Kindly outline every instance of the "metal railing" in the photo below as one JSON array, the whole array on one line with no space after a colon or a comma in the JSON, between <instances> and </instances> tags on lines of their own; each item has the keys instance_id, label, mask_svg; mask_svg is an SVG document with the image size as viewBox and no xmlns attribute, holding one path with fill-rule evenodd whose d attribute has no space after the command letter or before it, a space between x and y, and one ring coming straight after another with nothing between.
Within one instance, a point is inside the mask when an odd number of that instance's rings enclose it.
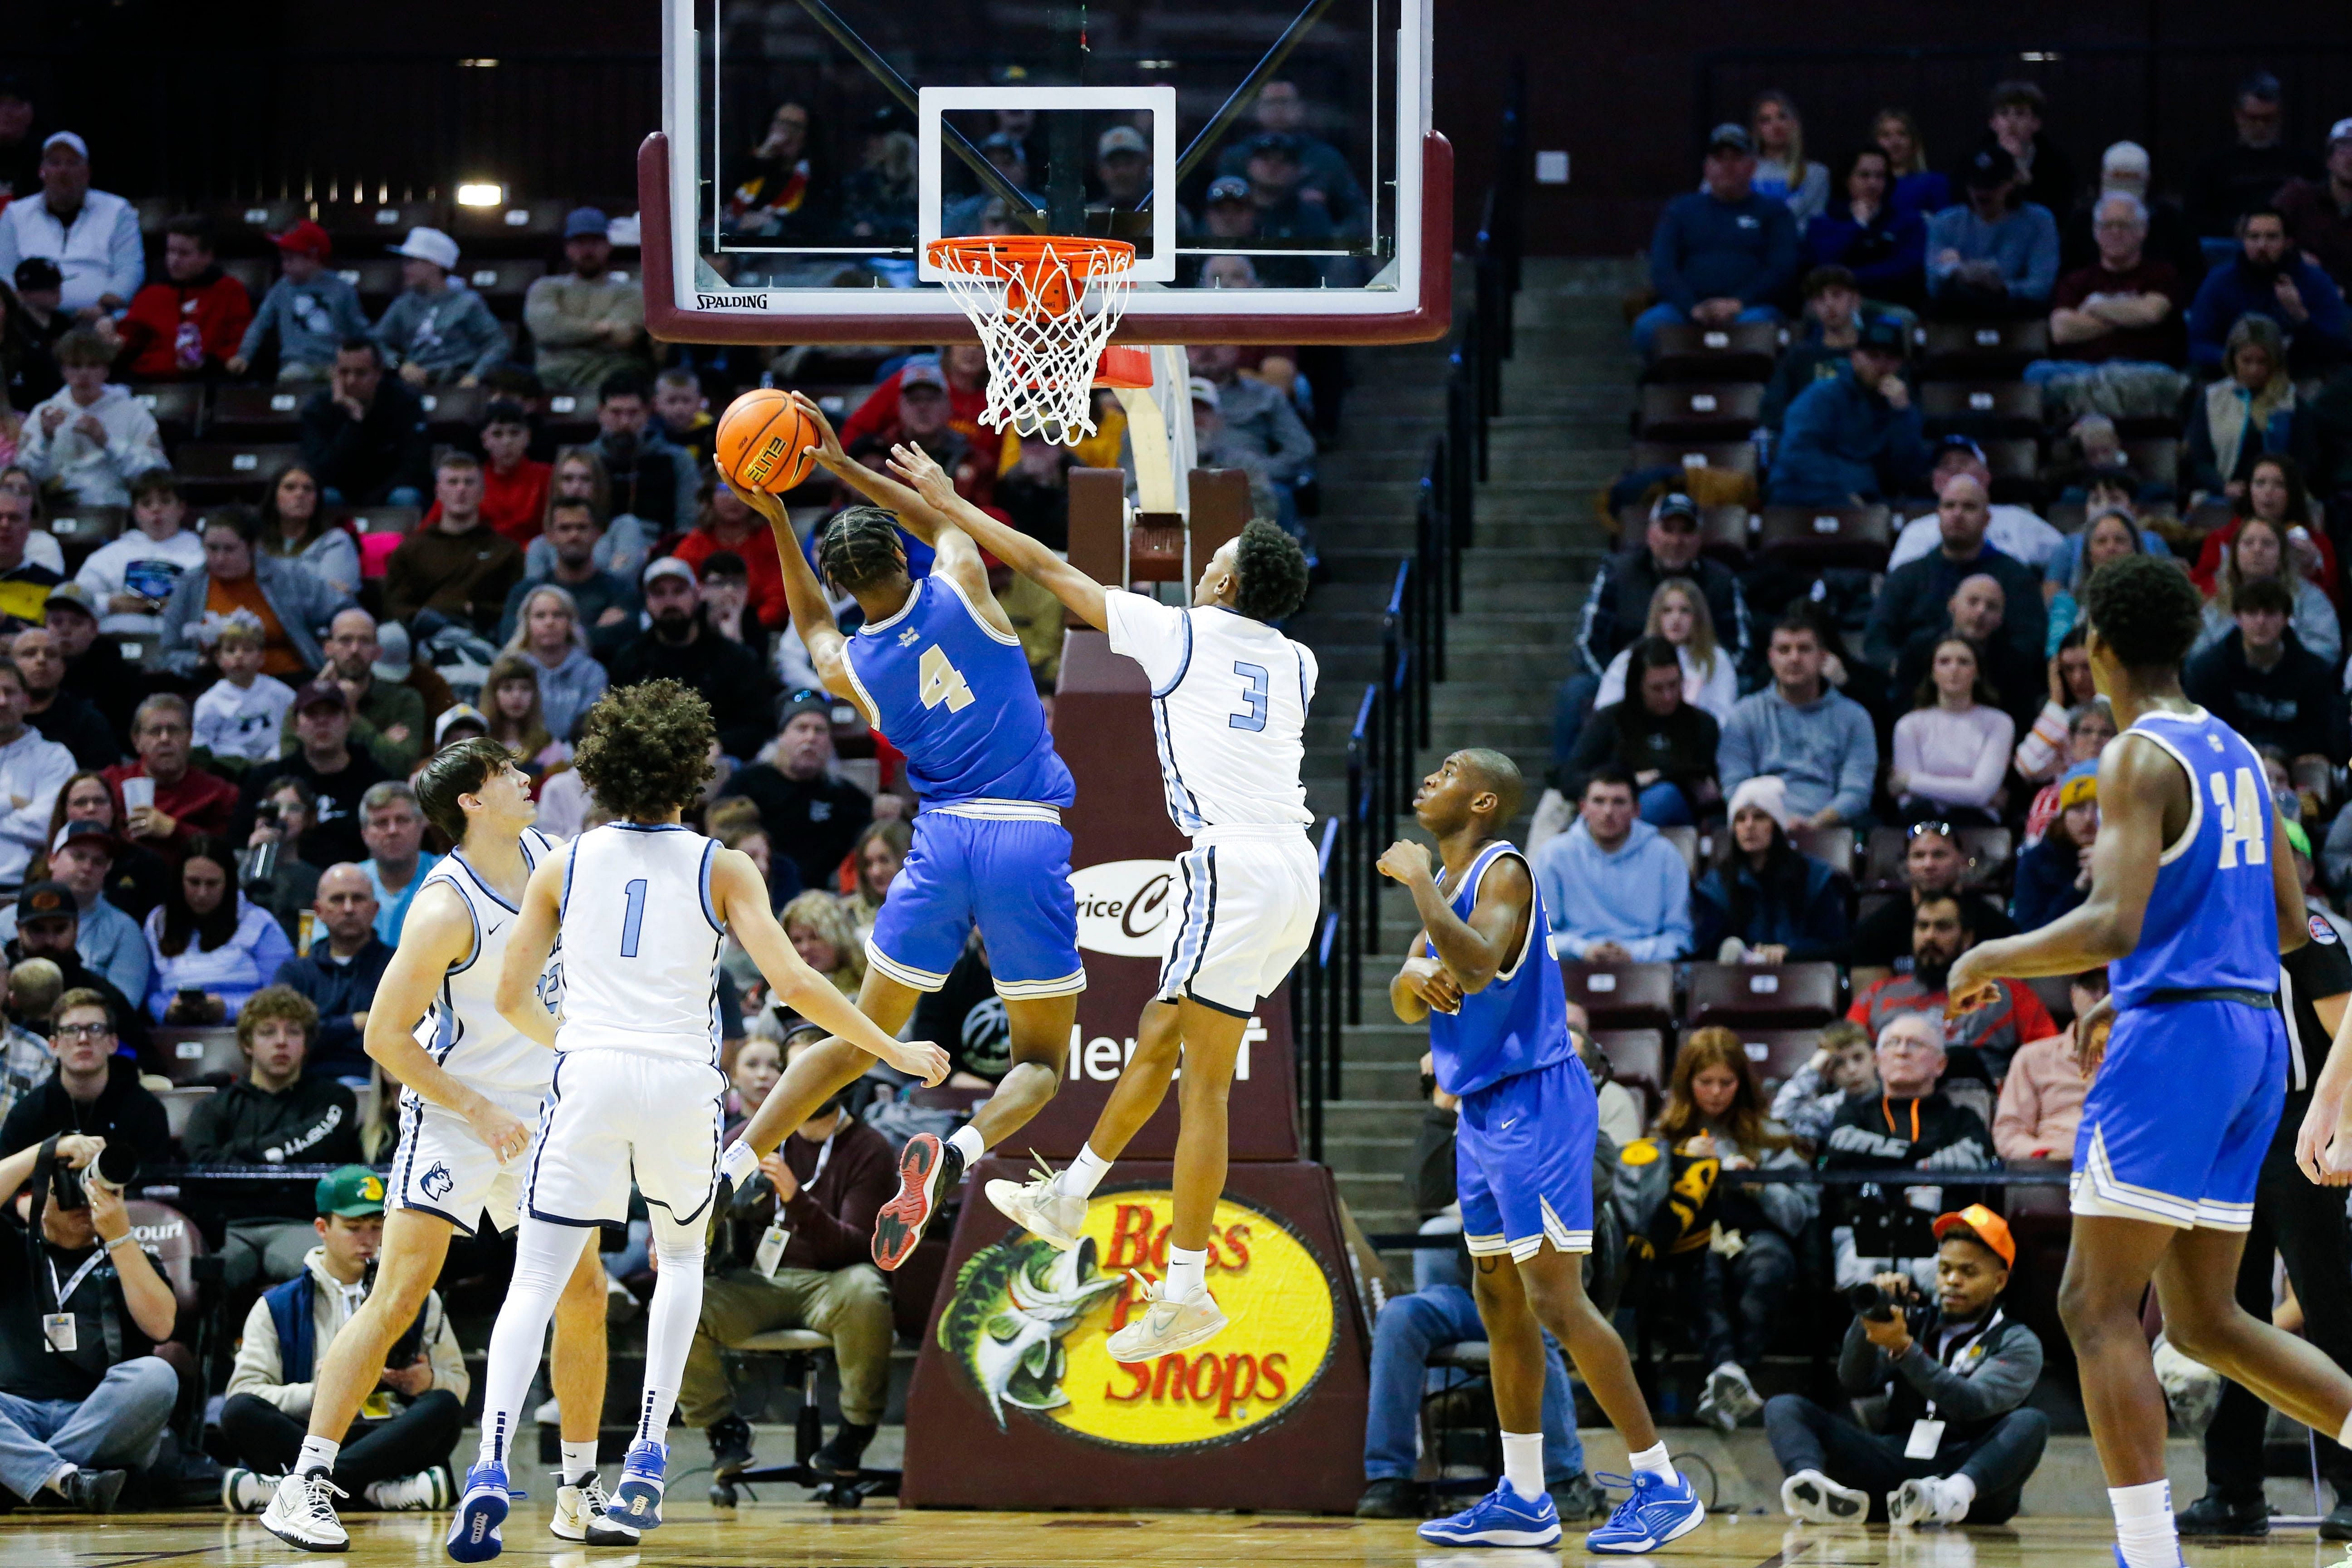
<instances>
[{"instance_id":1,"label":"metal railing","mask_svg":"<svg viewBox=\"0 0 2352 1568\"><path fill-rule=\"evenodd\" d=\"M1526 84L1524 68L1516 70L1503 121L1496 170L1485 199L1472 258L1473 300L1460 321L1449 356L1445 422L1419 482L1412 550L1400 559L1381 613L1378 668L1359 700L1347 747L1345 805L1320 830L1325 917L1293 980L1300 1097L1310 1159L1322 1159L1325 1102L1342 1094L1342 1027L1361 1022L1364 956L1380 952L1380 858L1412 798L1416 755L1431 742L1431 686L1446 679L1445 618L1462 607L1461 556L1474 539L1476 484L1488 476L1487 422L1501 410L1501 363L1511 356L1515 297L1520 276L1528 153L1524 134Z\"/></svg>"}]
</instances>

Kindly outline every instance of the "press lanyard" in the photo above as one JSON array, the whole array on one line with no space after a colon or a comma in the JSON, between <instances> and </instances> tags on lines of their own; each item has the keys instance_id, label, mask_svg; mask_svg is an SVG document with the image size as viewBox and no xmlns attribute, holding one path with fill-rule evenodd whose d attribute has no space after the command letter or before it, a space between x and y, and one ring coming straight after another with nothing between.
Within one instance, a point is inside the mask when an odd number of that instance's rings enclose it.
<instances>
[{"instance_id":1,"label":"press lanyard","mask_svg":"<svg viewBox=\"0 0 2352 1568\"><path fill-rule=\"evenodd\" d=\"M61 1288L58 1283L53 1259L45 1254L44 1258L51 1280L54 1302L59 1311L64 1311L68 1300L94 1269L108 1259L110 1250L101 1247L76 1270Z\"/></svg>"},{"instance_id":2,"label":"press lanyard","mask_svg":"<svg viewBox=\"0 0 2352 1568\"><path fill-rule=\"evenodd\" d=\"M819 1155L809 1177L802 1184L804 1188L812 1189L821 1178L828 1163L835 1142L841 1131L837 1125L834 1132L828 1135L820 1147Z\"/></svg>"}]
</instances>

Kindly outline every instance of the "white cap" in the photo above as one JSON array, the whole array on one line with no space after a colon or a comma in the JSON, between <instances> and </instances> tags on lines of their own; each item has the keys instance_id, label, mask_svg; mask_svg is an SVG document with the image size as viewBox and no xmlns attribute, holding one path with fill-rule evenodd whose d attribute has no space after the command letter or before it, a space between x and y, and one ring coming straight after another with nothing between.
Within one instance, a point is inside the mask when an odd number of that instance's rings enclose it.
<instances>
[{"instance_id":1,"label":"white cap","mask_svg":"<svg viewBox=\"0 0 2352 1568\"><path fill-rule=\"evenodd\" d=\"M2352 142L2352 116L2336 121L2331 127L2327 135L2327 144L2331 147L2338 142Z\"/></svg>"},{"instance_id":2,"label":"white cap","mask_svg":"<svg viewBox=\"0 0 2352 1568\"><path fill-rule=\"evenodd\" d=\"M63 144L68 146L87 161L89 157L89 150L86 142L80 135L69 131L58 131L47 137L41 145L43 152L55 145Z\"/></svg>"},{"instance_id":3,"label":"white cap","mask_svg":"<svg viewBox=\"0 0 2352 1568\"><path fill-rule=\"evenodd\" d=\"M459 252L456 242L443 231L428 226L418 226L411 229L403 244L394 248L394 254L431 262L446 270L453 270L458 263Z\"/></svg>"},{"instance_id":4,"label":"white cap","mask_svg":"<svg viewBox=\"0 0 2352 1568\"><path fill-rule=\"evenodd\" d=\"M1749 778L1736 789L1728 804L1727 816L1735 818L1740 810L1751 806L1763 812L1770 817L1786 832L1792 819L1786 800L1786 784L1784 779L1777 775L1757 775Z\"/></svg>"},{"instance_id":5,"label":"white cap","mask_svg":"<svg viewBox=\"0 0 2352 1568\"><path fill-rule=\"evenodd\" d=\"M2102 170L2135 169L2145 173L2150 166L2149 153L2143 146L2126 139L2112 144L2105 149L2102 161Z\"/></svg>"},{"instance_id":6,"label":"white cap","mask_svg":"<svg viewBox=\"0 0 2352 1568\"><path fill-rule=\"evenodd\" d=\"M470 723L479 726L487 732L488 727L487 719L479 710L468 704L459 702L444 710L436 719L435 725L435 742L436 748L446 742L448 731L459 723Z\"/></svg>"},{"instance_id":7,"label":"white cap","mask_svg":"<svg viewBox=\"0 0 2352 1568\"><path fill-rule=\"evenodd\" d=\"M1208 378L1195 375L1189 379L1190 400L1203 403L1213 409L1221 409L1221 397L1217 385Z\"/></svg>"}]
</instances>

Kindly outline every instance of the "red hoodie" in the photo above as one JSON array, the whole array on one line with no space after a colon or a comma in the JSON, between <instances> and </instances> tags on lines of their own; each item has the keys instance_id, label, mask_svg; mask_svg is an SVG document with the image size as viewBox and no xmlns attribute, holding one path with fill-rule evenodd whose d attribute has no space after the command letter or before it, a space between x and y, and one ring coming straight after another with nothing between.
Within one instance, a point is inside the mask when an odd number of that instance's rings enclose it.
<instances>
[{"instance_id":1,"label":"red hoodie","mask_svg":"<svg viewBox=\"0 0 2352 1568\"><path fill-rule=\"evenodd\" d=\"M254 311L245 287L215 267L187 283L166 279L147 284L136 292L121 324L126 378L134 381L163 381L189 378L236 355Z\"/></svg>"}]
</instances>

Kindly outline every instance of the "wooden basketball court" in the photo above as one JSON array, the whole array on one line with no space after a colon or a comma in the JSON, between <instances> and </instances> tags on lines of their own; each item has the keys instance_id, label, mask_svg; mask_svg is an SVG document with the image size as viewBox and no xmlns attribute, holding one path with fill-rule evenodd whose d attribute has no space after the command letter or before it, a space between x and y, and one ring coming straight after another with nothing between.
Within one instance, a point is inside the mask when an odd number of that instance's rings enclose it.
<instances>
[{"instance_id":1,"label":"wooden basketball court","mask_svg":"<svg viewBox=\"0 0 2352 1568\"><path fill-rule=\"evenodd\" d=\"M678 1497L673 1521L636 1551L574 1547L545 1532L551 1503L533 1496L508 1521L505 1560L559 1568L772 1568L781 1562L814 1567L961 1568L1005 1563L1140 1568L1238 1562L1263 1568L1289 1563L1522 1568L1584 1557L1580 1551L1446 1549L1418 1542L1409 1522L1220 1514L1049 1514L898 1510L884 1500L850 1513L787 1502L747 1504L729 1516L688 1495ZM2111 1563L2112 1532L2105 1521L2021 1519L2009 1527L1953 1531L1792 1529L1777 1518L1719 1516L1656 1559L1688 1568L2099 1568ZM204 1568L326 1562L284 1546L252 1519L194 1513L128 1515L96 1522L63 1515L16 1514L0 1521L0 1559L14 1568L124 1568L162 1562ZM447 1516L352 1514L353 1568L418 1568L446 1563L440 1544ZM2188 1559L2199 1568L2315 1568L2345 1561L2346 1552L2303 1529L2263 1541L2189 1544Z\"/></svg>"}]
</instances>

